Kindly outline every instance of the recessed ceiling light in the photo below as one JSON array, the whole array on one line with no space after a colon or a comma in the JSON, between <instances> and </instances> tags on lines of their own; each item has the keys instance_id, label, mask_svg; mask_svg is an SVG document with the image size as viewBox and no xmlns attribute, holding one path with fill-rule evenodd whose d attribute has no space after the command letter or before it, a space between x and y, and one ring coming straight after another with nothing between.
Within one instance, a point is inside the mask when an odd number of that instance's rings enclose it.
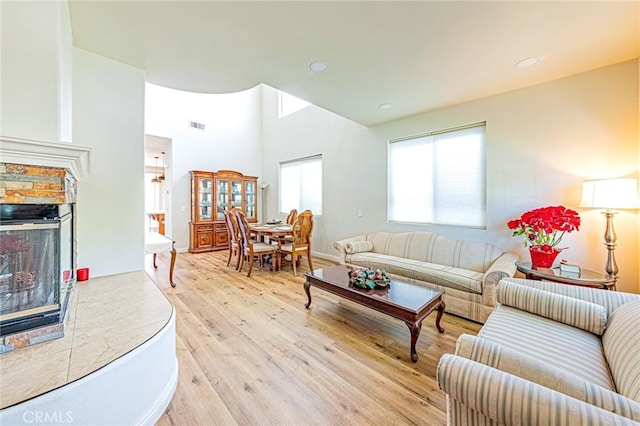
<instances>
[{"instance_id":1,"label":"recessed ceiling light","mask_svg":"<svg viewBox=\"0 0 640 426\"><path fill-rule=\"evenodd\" d=\"M521 69L523 68L527 68L535 65L540 61L540 57L531 57L523 59L515 64L515 68Z\"/></svg>"},{"instance_id":2,"label":"recessed ceiling light","mask_svg":"<svg viewBox=\"0 0 640 426\"><path fill-rule=\"evenodd\" d=\"M310 63L309 67L311 71L315 73L319 73L327 71L329 67L328 63L321 61L314 61Z\"/></svg>"},{"instance_id":3,"label":"recessed ceiling light","mask_svg":"<svg viewBox=\"0 0 640 426\"><path fill-rule=\"evenodd\" d=\"M392 105L389 103L384 103L382 104L381 104L377 107L381 110L388 110L392 108Z\"/></svg>"}]
</instances>

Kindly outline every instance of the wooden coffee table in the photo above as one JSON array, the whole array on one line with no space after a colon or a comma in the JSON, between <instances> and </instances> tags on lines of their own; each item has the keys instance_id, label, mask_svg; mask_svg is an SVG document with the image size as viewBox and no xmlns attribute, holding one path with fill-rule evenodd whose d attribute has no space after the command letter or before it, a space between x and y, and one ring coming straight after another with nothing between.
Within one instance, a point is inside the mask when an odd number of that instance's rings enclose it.
<instances>
[{"instance_id":1,"label":"wooden coffee table","mask_svg":"<svg viewBox=\"0 0 640 426\"><path fill-rule=\"evenodd\" d=\"M440 325L440 321L445 309L445 305L442 299L444 291L413 282L407 279L390 276L391 280L390 285L386 288L370 290L349 285L348 274L349 268L343 265L339 265L316 270L305 274L306 279L304 287L308 300L304 307L309 308L311 301L310 287L314 286L341 297L378 311L382 313L404 321L411 333L411 360L417 363L418 357L415 347L421 330L422 322L432 311L437 310L435 325L439 332L443 334L444 330Z\"/></svg>"}]
</instances>

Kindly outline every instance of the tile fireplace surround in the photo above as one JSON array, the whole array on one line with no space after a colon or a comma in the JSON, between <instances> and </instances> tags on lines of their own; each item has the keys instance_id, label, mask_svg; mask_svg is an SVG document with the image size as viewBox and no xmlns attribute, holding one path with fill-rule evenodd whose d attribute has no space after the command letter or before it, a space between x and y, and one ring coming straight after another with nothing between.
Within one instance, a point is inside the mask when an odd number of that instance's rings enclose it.
<instances>
[{"instance_id":1,"label":"tile fireplace surround","mask_svg":"<svg viewBox=\"0 0 640 426\"><path fill-rule=\"evenodd\" d=\"M95 278L77 283L64 337L0 355L0 381L2 385L0 396L0 425L64 423L78 425L152 425L158 420L173 397L178 382L178 367L175 343L175 310L144 270ZM41 422L35 421L34 412L48 417L50 421ZM121 297L123 293L127 295L126 304Z\"/></svg>"},{"instance_id":2,"label":"tile fireplace surround","mask_svg":"<svg viewBox=\"0 0 640 426\"><path fill-rule=\"evenodd\" d=\"M70 143L38 141L0 136L0 204L68 204L76 202L76 188L77 180L86 175L89 171L91 148ZM0 353L64 336L64 321L61 323L6 336L0 341Z\"/></svg>"},{"instance_id":3,"label":"tile fireplace surround","mask_svg":"<svg viewBox=\"0 0 640 426\"><path fill-rule=\"evenodd\" d=\"M67 311L68 318L64 337L25 347L0 355L0 381L3 385L0 401L0 424L38 423L38 415L51 423L96 424L154 424L162 414L173 397L178 382L178 367L175 344L175 310L144 270L131 273L100 277L77 283ZM75 202L75 181L89 173L90 148L73 144L22 140L0 136L0 202L9 204L39 202L56 204ZM57 185L43 184L53 179Z\"/></svg>"},{"instance_id":4,"label":"tile fireplace surround","mask_svg":"<svg viewBox=\"0 0 640 426\"><path fill-rule=\"evenodd\" d=\"M0 136L0 155L2 159L0 163L0 204L42 204L51 205L72 204L76 202L77 178L88 172L90 148L66 143L57 143L6 138ZM9 351L53 339L63 337L65 316L61 322L41 327L6 335L0 341L0 354ZM70 291L75 283L71 282L69 286ZM72 248L75 254L75 240ZM74 296L71 293L69 300Z\"/></svg>"},{"instance_id":5,"label":"tile fireplace surround","mask_svg":"<svg viewBox=\"0 0 640 426\"><path fill-rule=\"evenodd\" d=\"M61 168L25 165L6 163L0 163L0 203L16 205L21 204L32 204L49 205L72 204L76 203L76 178L66 170ZM54 339L63 337L67 311L65 300L60 300L61 306L61 317L59 322L15 332L3 336L0 342L0 354L24 347ZM75 272L72 278L65 282L68 295L67 299L72 301L75 278ZM74 240L72 246L73 254L72 259L76 258L76 245ZM59 262L59 260L51 260L51 262ZM76 267L74 261L72 270ZM11 256L10 251L6 256ZM32 233L37 231L25 231Z\"/></svg>"}]
</instances>

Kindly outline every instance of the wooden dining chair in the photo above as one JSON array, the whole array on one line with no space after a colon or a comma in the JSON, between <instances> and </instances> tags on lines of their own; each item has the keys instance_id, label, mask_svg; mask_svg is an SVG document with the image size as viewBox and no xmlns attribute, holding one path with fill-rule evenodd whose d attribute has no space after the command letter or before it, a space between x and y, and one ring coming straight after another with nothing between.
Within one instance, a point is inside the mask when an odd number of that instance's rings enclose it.
<instances>
[{"instance_id":1,"label":"wooden dining chair","mask_svg":"<svg viewBox=\"0 0 640 426\"><path fill-rule=\"evenodd\" d=\"M289 213L286 219L286 223L290 225L293 225L295 222L297 218L298 214L298 210L296 209L292 209Z\"/></svg>"},{"instance_id":2,"label":"wooden dining chair","mask_svg":"<svg viewBox=\"0 0 640 426\"><path fill-rule=\"evenodd\" d=\"M225 209L224 213L225 217L225 221L227 226L229 245L229 253L228 257L227 266L229 266L231 261L232 256L235 254L236 258L237 258L235 268L237 270L239 269L241 253L241 246L239 234L239 229L236 214L232 211Z\"/></svg>"},{"instance_id":3,"label":"wooden dining chair","mask_svg":"<svg viewBox=\"0 0 640 426\"><path fill-rule=\"evenodd\" d=\"M294 241L291 235L287 235L285 236L270 237L269 243L272 244L272 243L279 244L290 243ZM289 225L293 225L297 219L298 213L298 209L292 209L289 213L286 219L285 223Z\"/></svg>"},{"instance_id":4,"label":"wooden dining chair","mask_svg":"<svg viewBox=\"0 0 640 426\"><path fill-rule=\"evenodd\" d=\"M273 270L277 252L277 246L264 243L252 240L250 234L250 229L247 221L243 213L239 210L236 210L236 216L239 230L242 254L238 270L241 271L244 264L245 256L248 260L249 266L247 277L250 277L254 262L254 258L258 255L260 266L262 266L264 262L264 256L270 254L272 258L271 270Z\"/></svg>"},{"instance_id":5,"label":"wooden dining chair","mask_svg":"<svg viewBox=\"0 0 640 426\"><path fill-rule=\"evenodd\" d=\"M280 241L278 247L278 262L279 266L284 258L291 256L294 276L297 276L297 266L300 257L306 255L310 271L313 270L311 255L311 241L314 225L313 213L308 209L298 215L292 229L293 235L293 242Z\"/></svg>"}]
</instances>

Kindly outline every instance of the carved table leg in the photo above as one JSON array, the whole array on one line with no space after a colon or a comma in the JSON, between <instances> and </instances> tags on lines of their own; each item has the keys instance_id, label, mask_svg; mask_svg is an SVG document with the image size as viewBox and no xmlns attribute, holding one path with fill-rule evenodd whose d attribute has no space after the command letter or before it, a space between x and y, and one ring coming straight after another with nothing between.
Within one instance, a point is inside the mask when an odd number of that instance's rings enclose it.
<instances>
[{"instance_id":1,"label":"carved table leg","mask_svg":"<svg viewBox=\"0 0 640 426\"><path fill-rule=\"evenodd\" d=\"M445 310L445 304L443 300L441 300L440 305L436 308L437 310L436 324L435 322L436 327L440 333L444 333L445 329L440 326L440 321L442 317Z\"/></svg>"},{"instance_id":2,"label":"carved table leg","mask_svg":"<svg viewBox=\"0 0 640 426\"><path fill-rule=\"evenodd\" d=\"M170 283L172 287L176 287L176 285L173 281L173 273L175 264L176 256L176 252L175 247L173 247L171 253L171 261L170 266L169 277ZM175 246L175 241L174 244Z\"/></svg>"},{"instance_id":3,"label":"carved table leg","mask_svg":"<svg viewBox=\"0 0 640 426\"><path fill-rule=\"evenodd\" d=\"M407 321L405 322L409 329L411 334L411 350L410 350L412 362L417 362L418 356L416 350L416 344L421 330L422 322L412 323Z\"/></svg>"},{"instance_id":4,"label":"carved table leg","mask_svg":"<svg viewBox=\"0 0 640 426\"><path fill-rule=\"evenodd\" d=\"M311 303L310 286L311 286L310 282L308 280L304 282L304 289L306 294L308 298L308 302L305 304L305 308L309 308L309 307Z\"/></svg>"}]
</instances>

